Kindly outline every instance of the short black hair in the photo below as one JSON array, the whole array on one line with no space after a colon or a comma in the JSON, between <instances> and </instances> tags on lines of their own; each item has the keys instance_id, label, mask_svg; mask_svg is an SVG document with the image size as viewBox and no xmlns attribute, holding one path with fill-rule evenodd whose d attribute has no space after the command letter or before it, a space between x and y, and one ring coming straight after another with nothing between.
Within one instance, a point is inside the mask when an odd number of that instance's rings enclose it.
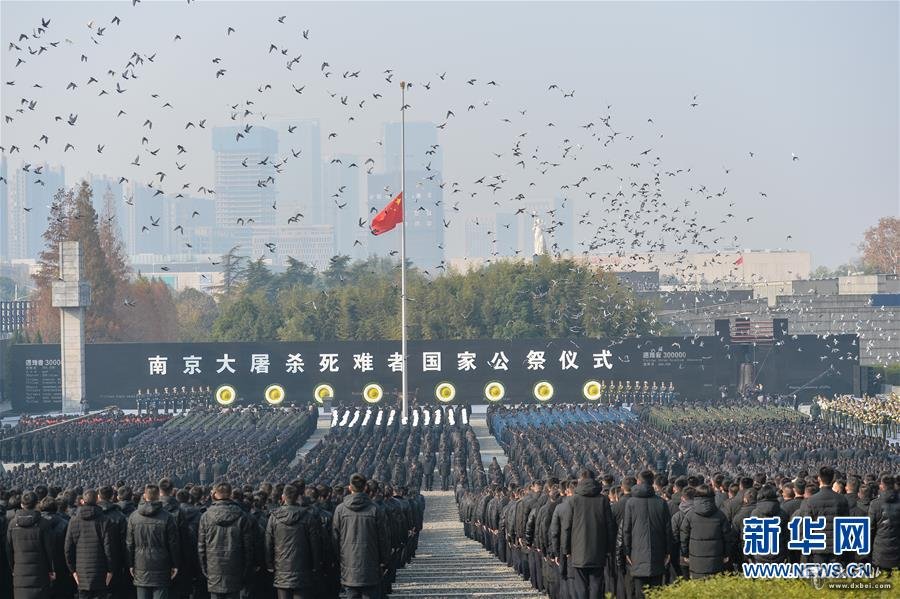
<instances>
[{"instance_id":1,"label":"short black hair","mask_svg":"<svg viewBox=\"0 0 900 599\"><path fill-rule=\"evenodd\" d=\"M362 475L358 473L354 473L350 478L350 486L352 490L356 493L363 492L366 487L366 478Z\"/></svg>"},{"instance_id":2,"label":"short black hair","mask_svg":"<svg viewBox=\"0 0 900 599\"><path fill-rule=\"evenodd\" d=\"M220 498L225 499L231 498L232 494L232 486L227 482L220 482L215 486L214 490L214 494L219 496Z\"/></svg>"},{"instance_id":3,"label":"short black hair","mask_svg":"<svg viewBox=\"0 0 900 599\"><path fill-rule=\"evenodd\" d=\"M58 510L58 506L56 500L49 496L42 499L39 503L38 507L40 512L52 513L56 513Z\"/></svg>"},{"instance_id":4,"label":"short black hair","mask_svg":"<svg viewBox=\"0 0 900 599\"><path fill-rule=\"evenodd\" d=\"M833 468L829 466L822 466L818 472L818 476L822 484L829 485L833 483L835 476L835 472Z\"/></svg>"},{"instance_id":5,"label":"short black hair","mask_svg":"<svg viewBox=\"0 0 900 599\"><path fill-rule=\"evenodd\" d=\"M292 485L288 485L283 488L282 492L282 496L287 504L292 504L296 503L297 498L299 494L299 490L296 486Z\"/></svg>"},{"instance_id":6,"label":"short black hair","mask_svg":"<svg viewBox=\"0 0 900 599\"><path fill-rule=\"evenodd\" d=\"M757 494L757 500L765 500L769 501L777 499L777 492L774 486L768 483L763 485Z\"/></svg>"},{"instance_id":7,"label":"short black hair","mask_svg":"<svg viewBox=\"0 0 900 599\"><path fill-rule=\"evenodd\" d=\"M640 472L639 477L641 479L641 483L649 487L652 487L654 479L654 475L652 471L648 470L643 470L645 471Z\"/></svg>"},{"instance_id":8,"label":"short black hair","mask_svg":"<svg viewBox=\"0 0 900 599\"><path fill-rule=\"evenodd\" d=\"M150 501L159 501L160 490L158 486L150 484L145 486L144 491L144 496Z\"/></svg>"},{"instance_id":9,"label":"short black hair","mask_svg":"<svg viewBox=\"0 0 900 599\"><path fill-rule=\"evenodd\" d=\"M20 506L24 509L33 510L37 504L37 496L34 492L30 492L30 491L23 494L20 499Z\"/></svg>"}]
</instances>

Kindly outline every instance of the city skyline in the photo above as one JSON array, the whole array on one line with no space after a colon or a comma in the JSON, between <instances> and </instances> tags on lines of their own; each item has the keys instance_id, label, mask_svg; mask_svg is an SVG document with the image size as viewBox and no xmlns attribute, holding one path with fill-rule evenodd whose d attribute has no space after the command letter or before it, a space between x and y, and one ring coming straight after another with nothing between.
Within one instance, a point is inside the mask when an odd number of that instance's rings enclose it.
<instances>
[{"instance_id":1,"label":"city skyline","mask_svg":"<svg viewBox=\"0 0 900 599\"><path fill-rule=\"evenodd\" d=\"M466 12L460 6L367 4L319 5L313 15L288 4L256 3L252 12L242 6L143 4L130 11L104 3L2 3L2 37L10 42L39 22L42 11L54 13L48 36L72 41L38 54L4 53L3 104L15 106L23 96L38 107L9 113L2 126L9 179L19 161L63 166L67 174L94 173L162 189L168 197L187 182L186 196L215 188L214 155L209 149L214 126L279 128L285 122L317 122L319 149L312 138L277 147L277 158L296 160L276 178L277 212L290 208L278 194L298 176L292 166L347 154L356 156L375 173L391 172L399 153L386 151L392 136L384 127L398 119L400 72L413 84L407 95L409 124L429 121L440 127L433 156L410 155L414 167L431 165L443 181L447 257L463 255L466 220L510 213L531 202L563 202L573 213L559 230L572 226L559 250L599 252L632 251L626 242L636 238L645 252L653 240L686 251L739 247L809 250L817 263L833 266L853 258L863 229L897 211L897 57L883 51L897 41L896 5L753 5L579 4L578 12L614 26L600 40L585 36L586 19L566 20L574 5L526 4L512 17L495 4L478 5L484 18L499 13L522 31L543 33L532 48L520 48L512 61L494 50L513 34L489 34L480 22L470 23L464 53L481 52L477 68L465 67L442 47L453 47L448 33L410 27L408 44L419 51L406 54L374 44L368 56L355 56L340 44L344 36L355 35L364 46L376 39L376 24L440 18L452 31ZM676 225L715 228L680 240L637 217L655 202L650 221L668 217L687 198L691 203ZM328 196L321 182L325 168L310 168L294 182L309 186L313 198ZM588 78L567 58L580 51L616 57L593 65ZM771 47L760 49L747 34L747 22L773 27ZM664 53L657 51L672 39L669 22L681 23L697 35ZM650 36L644 46L621 40L629 26L638 26ZM178 45L187 40L208 48L184 54ZM360 23L334 19L350 8ZM830 64L829 73L806 68L810 62ZM373 193L362 180L359 202ZM740 67L740 77L722 69L730 63ZM711 42L721 51L697 54ZM299 35L301 26L312 30L309 41Z\"/></svg>"}]
</instances>

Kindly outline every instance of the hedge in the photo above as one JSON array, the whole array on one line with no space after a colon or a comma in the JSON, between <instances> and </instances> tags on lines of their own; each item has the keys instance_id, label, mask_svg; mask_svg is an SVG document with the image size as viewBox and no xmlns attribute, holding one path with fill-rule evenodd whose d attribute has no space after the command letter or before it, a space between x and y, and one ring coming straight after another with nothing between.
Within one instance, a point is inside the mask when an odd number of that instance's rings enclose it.
<instances>
[{"instance_id":1,"label":"hedge","mask_svg":"<svg viewBox=\"0 0 900 599\"><path fill-rule=\"evenodd\" d=\"M840 579L820 581L821 589L817 589L809 580L771 580L749 579L739 575L725 574L699 580L685 580L669 585L649 590L645 595L649 599L806 599L819 596L844 599L883 598L900 596L900 574L889 578L885 573L881 573L876 579ZM853 590L828 588L828 583L864 583L891 584L892 589Z\"/></svg>"}]
</instances>

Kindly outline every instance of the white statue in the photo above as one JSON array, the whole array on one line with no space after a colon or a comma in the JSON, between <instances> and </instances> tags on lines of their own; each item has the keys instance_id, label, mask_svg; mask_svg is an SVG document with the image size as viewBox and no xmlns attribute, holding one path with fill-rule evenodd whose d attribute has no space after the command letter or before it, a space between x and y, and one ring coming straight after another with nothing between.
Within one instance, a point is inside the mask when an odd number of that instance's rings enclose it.
<instances>
[{"instance_id":1,"label":"white statue","mask_svg":"<svg viewBox=\"0 0 900 599\"><path fill-rule=\"evenodd\" d=\"M534 255L543 255L547 253L546 241L543 229L542 228L542 219L536 218L533 223L533 243L534 241L533 252Z\"/></svg>"}]
</instances>

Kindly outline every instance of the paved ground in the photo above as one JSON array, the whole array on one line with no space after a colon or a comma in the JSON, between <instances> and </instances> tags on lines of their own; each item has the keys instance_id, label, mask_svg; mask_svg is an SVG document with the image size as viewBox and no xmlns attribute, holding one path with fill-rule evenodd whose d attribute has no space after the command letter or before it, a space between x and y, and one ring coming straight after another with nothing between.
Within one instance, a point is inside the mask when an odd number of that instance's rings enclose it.
<instances>
[{"instance_id":1,"label":"paved ground","mask_svg":"<svg viewBox=\"0 0 900 599\"><path fill-rule=\"evenodd\" d=\"M416 556L406 568L398 572L390 599L490 598L499 599L539 598L545 595L532 590L530 584L524 581L477 543L465 537L462 524L459 520L453 492L424 492L426 499L426 513Z\"/></svg>"},{"instance_id":2,"label":"paved ground","mask_svg":"<svg viewBox=\"0 0 900 599\"><path fill-rule=\"evenodd\" d=\"M484 414L473 413L469 420L469 423L478 438L482 457L482 461L486 470L489 465L493 457L496 457L501 468L505 466L507 462L507 457L495 438L488 431Z\"/></svg>"}]
</instances>

